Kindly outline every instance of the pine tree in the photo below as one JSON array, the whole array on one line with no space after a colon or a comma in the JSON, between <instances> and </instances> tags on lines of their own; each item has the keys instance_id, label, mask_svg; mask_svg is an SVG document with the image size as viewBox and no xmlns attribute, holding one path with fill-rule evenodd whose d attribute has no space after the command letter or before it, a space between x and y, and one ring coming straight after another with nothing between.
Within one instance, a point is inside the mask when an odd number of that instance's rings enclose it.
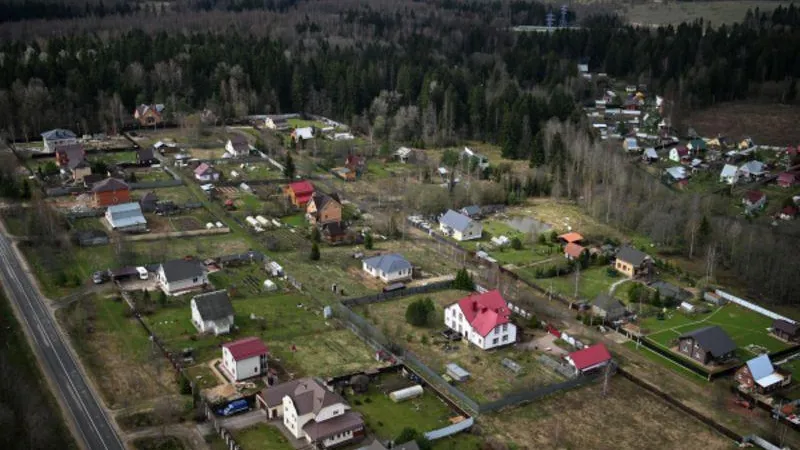
<instances>
[{"instance_id":1,"label":"pine tree","mask_svg":"<svg viewBox=\"0 0 800 450\"><path fill-rule=\"evenodd\" d=\"M311 240L315 243L319 243L321 239L321 235L319 229L315 226L313 226L311 232Z\"/></svg>"},{"instance_id":2,"label":"pine tree","mask_svg":"<svg viewBox=\"0 0 800 450\"><path fill-rule=\"evenodd\" d=\"M364 245L367 250L372 250L374 245L373 235L369 232L367 232L364 237Z\"/></svg>"},{"instance_id":3,"label":"pine tree","mask_svg":"<svg viewBox=\"0 0 800 450\"><path fill-rule=\"evenodd\" d=\"M312 244L310 255L310 258L312 261L316 261L320 259L320 252L318 244L316 242Z\"/></svg>"},{"instance_id":4,"label":"pine tree","mask_svg":"<svg viewBox=\"0 0 800 450\"><path fill-rule=\"evenodd\" d=\"M461 268L457 273L452 285L453 288L456 289L468 291L472 291L476 288L473 280L466 268Z\"/></svg>"},{"instance_id":5,"label":"pine tree","mask_svg":"<svg viewBox=\"0 0 800 450\"><path fill-rule=\"evenodd\" d=\"M284 168L283 173L286 178L290 179L294 179L296 169L291 155L288 151L284 163Z\"/></svg>"}]
</instances>

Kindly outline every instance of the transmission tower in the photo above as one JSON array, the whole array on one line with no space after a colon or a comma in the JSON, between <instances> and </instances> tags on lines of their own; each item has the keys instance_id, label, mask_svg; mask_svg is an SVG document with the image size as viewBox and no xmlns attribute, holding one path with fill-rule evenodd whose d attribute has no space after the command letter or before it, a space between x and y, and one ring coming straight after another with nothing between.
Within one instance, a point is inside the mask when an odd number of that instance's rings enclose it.
<instances>
[{"instance_id":1,"label":"transmission tower","mask_svg":"<svg viewBox=\"0 0 800 450\"><path fill-rule=\"evenodd\" d=\"M563 4L560 8L560 27L567 27L568 23L567 15L568 11L568 6Z\"/></svg>"}]
</instances>

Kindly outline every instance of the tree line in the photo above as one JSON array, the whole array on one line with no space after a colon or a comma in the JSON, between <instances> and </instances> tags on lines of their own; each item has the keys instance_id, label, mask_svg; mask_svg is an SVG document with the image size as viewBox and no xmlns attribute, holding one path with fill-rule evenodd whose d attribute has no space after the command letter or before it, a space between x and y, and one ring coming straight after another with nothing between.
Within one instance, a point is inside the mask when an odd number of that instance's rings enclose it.
<instances>
[{"instance_id":1,"label":"tree line","mask_svg":"<svg viewBox=\"0 0 800 450\"><path fill-rule=\"evenodd\" d=\"M607 27L607 22L596 20L588 28L547 33L516 33L485 20L485 10L458 12L465 15L417 15L411 7L391 13L365 6L339 11L338 20L310 11L302 17L287 13L286 38L260 36L235 28L195 33L130 31L107 36L83 33L34 41L7 40L0 44L4 70L0 71L0 130L17 139L30 138L51 127L77 128L78 132L118 130L139 103L163 102L173 116L207 108L224 120L256 113L310 111L352 123L357 130L397 142L437 145L475 138L501 144L508 157L529 159L537 149L534 137L549 117L567 118L574 110L575 104L594 95L592 83L577 77L575 62L587 57L591 68L627 80L649 82L650 89L667 93L688 109L746 97L763 85L779 86L781 100L794 101L800 62L795 56L800 40L796 7L792 5L736 25L711 28L700 22L653 30L629 27ZM529 9L507 14L527 22L546 10L533 2Z\"/></svg>"}]
</instances>

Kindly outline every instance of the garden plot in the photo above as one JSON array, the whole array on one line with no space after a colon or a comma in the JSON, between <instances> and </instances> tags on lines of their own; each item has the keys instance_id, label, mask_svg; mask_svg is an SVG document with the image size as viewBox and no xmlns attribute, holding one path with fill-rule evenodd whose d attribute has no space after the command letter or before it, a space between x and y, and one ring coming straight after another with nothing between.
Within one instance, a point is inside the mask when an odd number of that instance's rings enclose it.
<instances>
[{"instance_id":1,"label":"garden plot","mask_svg":"<svg viewBox=\"0 0 800 450\"><path fill-rule=\"evenodd\" d=\"M388 393L415 384L398 373L388 373L382 375L370 383L366 393L347 393L346 399L354 411L361 413L369 429L381 440L390 440L395 438L406 428L411 428L423 433L435 430L452 424L449 419L460 415L430 389L425 389L421 396L396 403L390 399Z\"/></svg>"},{"instance_id":2,"label":"garden plot","mask_svg":"<svg viewBox=\"0 0 800 450\"><path fill-rule=\"evenodd\" d=\"M677 310L671 311L663 321L653 317L642 320L640 327L649 340L665 348L669 349L678 336L696 329L713 325L719 325L738 346L737 355L742 359L749 359L765 351L772 352L788 348L787 344L769 334L768 329L772 323L772 319L737 305L729 304L705 314L687 315Z\"/></svg>"},{"instance_id":3,"label":"garden plot","mask_svg":"<svg viewBox=\"0 0 800 450\"><path fill-rule=\"evenodd\" d=\"M185 186L178 186L174 187L170 187L147 190L134 190L131 196L132 202L141 199L147 192L151 192L155 193L159 201L171 201L179 205L191 202L197 202L197 199L189 188Z\"/></svg>"},{"instance_id":4,"label":"garden plot","mask_svg":"<svg viewBox=\"0 0 800 450\"><path fill-rule=\"evenodd\" d=\"M519 276L537 285L546 290L572 298L575 294L576 276L580 277L577 284L579 298L591 301L600 294L608 293L613 284L627 279L622 276L608 270L610 266L591 266L576 273L574 272L560 277L542 278L536 278L537 269L547 269L551 264L546 263L541 266L533 266L515 270ZM626 298L626 292L635 284L630 281L626 281L615 288L615 296L624 299ZM563 264L564 259L553 261L552 265Z\"/></svg>"},{"instance_id":5,"label":"garden plot","mask_svg":"<svg viewBox=\"0 0 800 450\"><path fill-rule=\"evenodd\" d=\"M234 159L229 162L224 164L216 164L215 168L224 174L225 179L229 181L241 181L246 182L258 180L267 180L280 179L284 178L283 174L276 168L266 161L260 162L238 162Z\"/></svg>"},{"instance_id":6,"label":"garden plot","mask_svg":"<svg viewBox=\"0 0 800 450\"><path fill-rule=\"evenodd\" d=\"M456 386L478 402L491 401L517 390L528 389L563 381L563 377L536 360L542 353L513 345L489 351L485 351L461 341L448 344L440 335L440 331L444 329L443 309L469 293L462 291L448 290L434 293L407 297L400 299L357 308L357 312L361 313L394 342L403 346L414 353L427 365L434 370L444 374L446 363L456 363L471 374L470 379ZM429 296L437 306L432 326L428 328L411 326L404 319L407 306L414 301ZM505 357L520 365L522 369L519 373L515 373L503 366L501 362Z\"/></svg>"},{"instance_id":7,"label":"garden plot","mask_svg":"<svg viewBox=\"0 0 800 450\"><path fill-rule=\"evenodd\" d=\"M143 183L146 182L155 182L173 180L172 176L161 168L157 167L144 167L140 168L128 169L126 172L135 179L135 182Z\"/></svg>"},{"instance_id":8,"label":"garden plot","mask_svg":"<svg viewBox=\"0 0 800 450\"><path fill-rule=\"evenodd\" d=\"M543 231L534 231L535 227L531 224L536 219L513 217L506 220L498 219L489 219L481 221L483 228L482 239L460 242L459 245L473 251L485 251L503 265L512 264L517 267L522 267L561 257L563 258L559 245L553 243L545 244L538 243L537 235L550 229L543 224L539 228ZM505 236L510 242L499 247L492 242L492 238L499 238ZM520 249L514 249L509 243L514 239L519 239L522 245Z\"/></svg>"}]
</instances>

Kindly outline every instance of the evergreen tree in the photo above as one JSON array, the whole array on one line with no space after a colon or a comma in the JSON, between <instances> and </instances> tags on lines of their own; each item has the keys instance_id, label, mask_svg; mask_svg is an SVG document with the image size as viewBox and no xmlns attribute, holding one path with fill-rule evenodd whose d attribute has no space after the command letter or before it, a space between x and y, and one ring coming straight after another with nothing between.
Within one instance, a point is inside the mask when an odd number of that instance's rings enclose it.
<instances>
[{"instance_id":1,"label":"evergreen tree","mask_svg":"<svg viewBox=\"0 0 800 450\"><path fill-rule=\"evenodd\" d=\"M319 230L317 226L313 226L311 231L311 235L310 237L313 243L319 243L321 239L321 235Z\"/></svg>"},{"instance_id":2,"label":"evergreen tree","mask_svg":"<svg viewBox=\"0 0 800 450\"><path fill-rule=\"evenodd\" d=\"M287 150L286 157L284 163L284 167L283 174L286 178L290 179L294 179L296 169L291 155Z\"/></svg>"},{"instance_id":3,"label":"evergreen tree","mask_svg":"<svg viewBox=\"0 0 800 450\"><path fill-rule=\"evenodd\" d=\"M364 237L364 245L367 250L372 250L374 245L372 233L371 232L367 232Z\"/></svg>"},{"instance_id":4,"label":"evergreen tree","mask_svg":"<svg viewBox=\"0 0 800 450\"><path fill-rule=\"evenodd\" d=\"M431 325L434 321L435 306L431 298L427 297L415 301L408 305L405 315L406 321L413 326L426 326Z\"/></svg>"},{"instance_id":5,"label":"evergreen tree","mask_svg":"<svg viewBox=\"0 0 800 450\"><path fill-rule=\"evenodd\" d=\"M310 258L312 261L316 261L320 259L320 252L318 244L315 241L312 245L310 253Z\"/></svg>"},{"instance_id":6,"label":"evergreen tree","mask_svg":"<svg viewBox=\"0 0 800 450\"><path fill-rule=\"evenodd\" d=\"M461 268L457 273L451 288L468 291L472 291L476 288L473 280L466 268Z\"/></svg>"}]
</instances>

